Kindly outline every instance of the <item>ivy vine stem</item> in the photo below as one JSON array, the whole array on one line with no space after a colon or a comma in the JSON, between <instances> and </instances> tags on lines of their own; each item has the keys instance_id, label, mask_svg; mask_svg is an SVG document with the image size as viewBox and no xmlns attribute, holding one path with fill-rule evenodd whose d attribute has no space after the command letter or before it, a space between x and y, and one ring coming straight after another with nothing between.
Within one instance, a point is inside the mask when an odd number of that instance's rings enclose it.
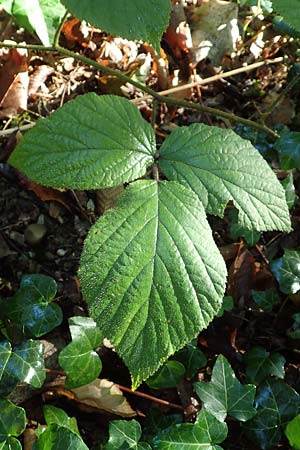
<instances>
[{"instance_id":1,"label":"ivy vine stem","mask_svg":"<svg viewBox=\"0 0 300 450\"><path fill-rule=\"evenodd\" d=\"M56 43L50 47L44 47L43 45L21 44L9 44L4 42L0 42L0 47L13 48L24 48L28 50L52 52L58 52L63 55L73 58L85 64L93 67L119 79L125 83L128 83L134 86L141 91L146 93L153 97L157 102L169 105L173 105L206 113L219 117L221 117L235 123L241 123L252 128L254 128L266 133L275 140L279 138L279 134L264 124L259 123L219 109L210 107L197 103L168 96L161 95L149 87L138 82L125 75L119 71L103 65L83 55L76 53L61 46ZM59 32L55 38L59 40Z\"/></svg>"}]
</instances>

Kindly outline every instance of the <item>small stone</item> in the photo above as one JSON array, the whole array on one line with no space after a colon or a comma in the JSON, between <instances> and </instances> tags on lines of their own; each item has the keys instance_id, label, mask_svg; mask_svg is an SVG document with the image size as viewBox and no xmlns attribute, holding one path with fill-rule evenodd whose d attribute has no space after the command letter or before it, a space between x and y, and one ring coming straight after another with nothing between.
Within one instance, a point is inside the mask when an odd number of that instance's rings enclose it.
<instances>
[{"instance_id":1,"label":"small stone","mask_svg":"<svg viewBox=\"0 0 300 450\"><path fill-rule=\"evenodd\" d=\"M32 246L37 245L42 241L45 236L47 232L45 225L36 223L34 224L30 224L26 229L24 234L26 242Z\"/></svg>"},{"instance_id":2,"label":"small stone","mask_svg":"<svg viewBox=\"0 0 300 450\"><path fill-rule=\"evenodd\" d=\"M56 253L57 253L58 256L62 257L66 255L67 251L67 250L61 248L59 249L58 249Z\"/></svg>"}]
</instances>

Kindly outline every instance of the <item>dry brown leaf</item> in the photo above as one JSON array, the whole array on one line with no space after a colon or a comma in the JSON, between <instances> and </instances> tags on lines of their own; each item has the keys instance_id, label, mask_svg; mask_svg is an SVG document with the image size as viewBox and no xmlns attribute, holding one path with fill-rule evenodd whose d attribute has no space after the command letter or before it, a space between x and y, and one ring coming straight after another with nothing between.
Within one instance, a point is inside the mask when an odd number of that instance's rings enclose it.
<instances>
[{"instance_id":1,"label":"dry brown leaf","mask_svg":"<svg viewBox=\"0 0 300 450\"><path fill-rule=\"evenodd\" d=\"M23 184L25 184L27 188L35 193L37 197L43 201L54 201L62 205L70 212L73 212L68 204L68 199L66 195L58 190L40 185L36 183L28 181L24 182L23 180Z\"/></svg>"},{"instance_id":2,"label":"dry brown leaf","mask_svg":"<svg viewBox=\"0 0 300 450\"><path fill-rule=\"evenodd\" d=\"M43 64L43 65L38 66L31 75L30 77L28 91L28 97L34 96L37 92L43 83L45 82L49 75L51 75L54 71L54 69L49 66Z\"/></svg>"},{"instance_id":3,"label":"dry brown leaf","mask_svg":"<svg viewBox=\"0 0 300 450\"><path fill-rule=\"evenodd\" d=\"M22 111L27 109L28 89L29 81L27 61L27 54L25 54L18 49L11 49L9 53L9 57L5 64L3 65L0 76L0 118L11 117Z\"/></svg>"},{"instance_id":4,"label":"dry brown leaf","mask_svg":"<svg viewBox=\"0 0 300 450\"><path fill-rule=\"evenodd\" d=\"M71 391L75 396L77 401L94 408L124 417L131 417L136 416L136 412L131 407L117 385L110 381L105 379L96 379L90 384L71 390Z\"/></svg>"},{"instance_id":5,"label":"dry brown leaf","mask_svg":"<svg viewBox=\"0 0 300 450\"><path fill-rule=\"evenodd\" d=\"M124 186L122 185L118 185L120 186L116 186L104 189L100 189L96 191L96 203L97 213L100 215L104 214L105 211L114 207L115 206L118 199L124 190Z\"/></svg>"},{"instance_id":6,"label":"dry brown leaf","mask_svg":"<svg viewBox=\"0 0 300 450\"><path fill-rule=\"evenodd\" d=\"M253 256L251 252L245 247L241 247L234 261L229 270L228 277L228 284L227 293L233 297L237 302L241 297L248 298L251 290L254 286L255 274L255 261Z\"/></svg>"}]
</instances>

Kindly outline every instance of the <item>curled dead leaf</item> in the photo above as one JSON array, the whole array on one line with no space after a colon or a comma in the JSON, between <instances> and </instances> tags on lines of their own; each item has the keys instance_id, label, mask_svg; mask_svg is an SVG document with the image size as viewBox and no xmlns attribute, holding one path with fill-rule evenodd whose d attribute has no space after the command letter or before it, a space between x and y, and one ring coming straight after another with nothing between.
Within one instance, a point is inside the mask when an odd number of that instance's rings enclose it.
<instances>
[{"instance_id":1,"label":"curled dead leaf","mask_svg":"<svg viewBox=\"0 0 300 450\"><path fill-rule=\"evenodd\" d=\"M136 416L136 412L132 408L117 385L110 381L105 379L96 379L91 383L72 390L72 392L75 396L77 401L93 408L95 408L124 417L131 417Z\"/></svg>"}]
</instances>

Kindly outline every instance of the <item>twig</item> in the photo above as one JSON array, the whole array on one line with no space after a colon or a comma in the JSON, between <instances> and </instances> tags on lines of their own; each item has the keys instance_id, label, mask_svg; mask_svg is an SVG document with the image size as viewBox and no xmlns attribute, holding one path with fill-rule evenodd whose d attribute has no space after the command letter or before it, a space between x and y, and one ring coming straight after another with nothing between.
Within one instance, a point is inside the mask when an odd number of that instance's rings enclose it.
<instances>
[{"instance_id":1,"label":"twig","mask_svg":"<svg viewBox=\"0 0 300 450\"><path fill-rule=\"evenodd\" d=\"M35 125L35 122L33 122L31 123L17 127L7 129L3 130L0 130L0 137L5 136L7 136L13 134L14 132L21 131L25 131L31 128Z\"/></svg>"},{"instance_id":2,"label":"twig","mask_svg":"<svg viewBox=\"0 0 300 450\"><path fill-rule=\"evenodd\" d=\"M148 94L161 103L197 110L201 112L211 114L215 116L222 117L236 123L240 123L259 130L266 133L274 139L278 138L280 135L265 125L253 121L221 110L196 103L162 95L145 85L143 85L120 72L120 71L112 69L97 62L87 57L64 48L59 45L56 45L52 47L43 47L42 45L6 44L4 42L0 42L0 47L19 48L25 48L34 50L55 52L56 51L62 54L75 59L86 65L89 65L112 76L116 77L125 83L128 83L134 86L138 89Z\"/></svg>"},{"instance_id":3,"label":"twig","mask_svg":"<svg viewBox=\"0 0 300 450\"><path fill-rule=\"evenodd\" d=\"M202 79L195 82L190 83L178 86L161 91L157 92L162 96L164 96L182 91L199 86L205 85L219 80L225 78L229 77L245 72L251 71L265 65L275 64L283 61L285 57L278 57L274 59L268 59L261 61L245 66L240 67L227 72L219 73L213 76ZM148 97L142 97L137 99L136 102L139 102Z\"/></svg>"},{"instance_id":4,"label":"twig","mask_svg":"<svg viewBox=\"0 0 300 450\"><path fill-rule=\"evenodd\" d=\"M118 384L117 385L120 390L136 396L138 396L157 403L177 410L183 412L184 410L183 406L175 404L166 400L163 400L142 392L138 391L133 391L129 388Z\"/></svg>"}]
</instances>

